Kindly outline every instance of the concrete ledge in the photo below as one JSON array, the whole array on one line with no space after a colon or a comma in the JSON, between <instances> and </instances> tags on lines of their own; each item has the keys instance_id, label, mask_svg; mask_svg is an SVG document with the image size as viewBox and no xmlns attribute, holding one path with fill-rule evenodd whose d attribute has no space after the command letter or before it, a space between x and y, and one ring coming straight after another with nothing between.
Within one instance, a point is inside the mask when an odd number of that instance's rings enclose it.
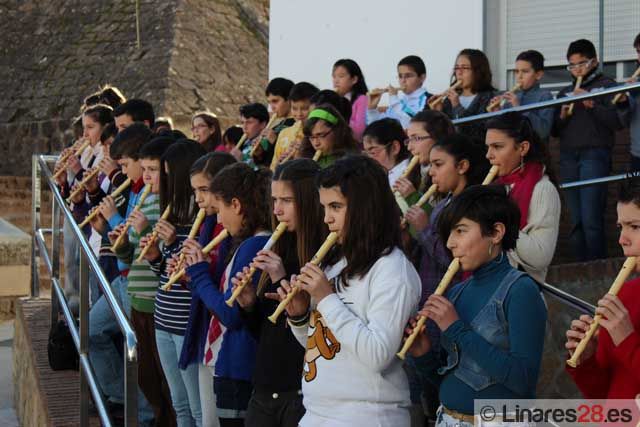
<instances>
[{"instance_id":1,"label":"concrete ledge","mask_svg":"<svg viewBox=\"0 0 640 427\"><path fill-rule=\"evenodd\" d=\"M31 253L31 236L0 217L0 266L9 265L29 265Z\"/></svg>"},{"instance_id":2,"label":"concrete ledge","mask_svg":"<svg viewBox=\"0 0 640 427\"><path fill-rule=\"evenodd\" d=\"M46 361L46 336L36 330L31 330L34 323L49 322L50 301L33 299L31 300L23 299L18 301L15 325L13 355L14 406L21 426L28 427L37 427L51 425L46 408L46 399L40 391L40 384L38 352L43 352ZM48 330L48 325L44 328Z\"/></svg>"},{"instance_id":3,"label":"concrete ledge","mask_svg":"<svg viewBox=\"0 0 640 427\"><path fill-rule=\"evenodd\" d=\"M29 294L30 290L30 268L31 246L31 237L5 220L0 218L0 298L14 296L24 296Z\"/></svg>"},{"instance_id":4,"label":"concrete ledge","mask_svg":"<svg viewBox=\"0 0 640 427\"><path fill-rule=\"evenodd\" d=\"M52 426L57 427L68 427L79 426L79 373L73 370L57 371L51 370L48 360L47 347L50 324L50 308L51 300L35 298L19 298L16 304L16 312L13 354L14 405L21 426L30 427ZM91 427L100 425L99 418L92 417L89 423Z\"/></svg>"}]
</instances>

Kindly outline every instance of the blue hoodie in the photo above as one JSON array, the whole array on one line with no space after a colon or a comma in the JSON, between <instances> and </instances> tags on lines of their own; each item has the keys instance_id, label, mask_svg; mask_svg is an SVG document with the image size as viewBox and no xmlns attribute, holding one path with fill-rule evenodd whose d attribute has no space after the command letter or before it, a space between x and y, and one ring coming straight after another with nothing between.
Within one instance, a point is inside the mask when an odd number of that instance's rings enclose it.
<instances>
[{"instance_id":1,"label":"blue hoodie","mask_svg":"<svg viewBox=\"0 0 640 427\"><path fill-rule=\"evenodd\" d=\"M226 328L222 338L222 342L215 368L215 376L235 380L252 381L257 344L242 318L237 303L232 307L228 307L225 302L231 295L232 291L231 285L224 293L219 290L218 284L213 281L209 273L209 265L205 262L200 262L187 268L187 273L190 277L193 296L199 297L206 306ZM269 238L268 234L250 237L242 242L235 253L229 274L226 278L227 282L245 267L249 265L259 250L263 248ZM260 275L256 273L253 278L253 286L257 286Z\"/></svg>"},{"instance_id":2,"label":"blue hoodie","mask_svg":"<svg viewBox=\"0 0 640 427\"><path fill-rule=\"evenodd\" d=\"M206 342L210 320L210 314L207 308L199 297L192 292L192 297L190 309L190 315L185 332L183 345L179 361L179 367L184 370L190 365L194 363L202 363L204 358L204 349ZM212 278L212 283L219 283L224 272L225 266L224 261L229 251L232 239L229 237L219 245L216 264ZM217 221L217 216L213 215L205 218L203 226L197 241L204 247L211 240Z\"/></svg>"}]
</instances>

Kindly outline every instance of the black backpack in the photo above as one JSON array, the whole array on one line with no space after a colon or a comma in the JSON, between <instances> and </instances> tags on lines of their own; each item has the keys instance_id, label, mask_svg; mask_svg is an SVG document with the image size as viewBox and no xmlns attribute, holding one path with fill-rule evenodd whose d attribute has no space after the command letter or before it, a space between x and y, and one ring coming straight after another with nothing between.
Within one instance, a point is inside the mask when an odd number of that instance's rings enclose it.
<instances>
[{"instance_id":1,"label":"black backpack","mask_svg":"<svg viewBox=\"0 0 640 427\"><path fill-rule=\"evenodd\" d=\"M52 370L67 370L71 369L75 370L79 370L79 356L67 323L61 319L52 325L49 335L47 348L49 364Z\"/></svg>"}]
</instances>

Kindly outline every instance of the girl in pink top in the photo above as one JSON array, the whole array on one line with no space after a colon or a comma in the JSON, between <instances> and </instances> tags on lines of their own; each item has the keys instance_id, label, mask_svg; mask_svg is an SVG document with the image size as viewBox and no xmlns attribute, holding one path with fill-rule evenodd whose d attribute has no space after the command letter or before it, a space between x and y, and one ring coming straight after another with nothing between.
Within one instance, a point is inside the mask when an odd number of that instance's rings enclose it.
<instances>
[{"instance_id":1,"label":"girl in pink top","mask_svg":"<svg viewBox=\"0 0 640 427\"><path fill-rule=\"evenodd\" d=\"M340 59L333 65L332 75L334 90L340 95L345 97L350 100L352 108L352 114L349 123L356 139L361 143L362 134L366 126L367 96L368 89L362 72L358 64L354 61L350 59Z\"/></svg>"}]
</instances>

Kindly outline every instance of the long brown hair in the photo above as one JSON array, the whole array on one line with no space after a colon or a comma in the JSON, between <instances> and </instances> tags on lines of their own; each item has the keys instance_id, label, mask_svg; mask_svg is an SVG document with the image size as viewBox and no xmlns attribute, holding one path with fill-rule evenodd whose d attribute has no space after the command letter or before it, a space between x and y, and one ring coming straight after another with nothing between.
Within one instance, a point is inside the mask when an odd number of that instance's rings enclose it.
<instances>
[{"instance_id":1,"label":"long brown hair","mask_svg":"<svg viewBox=\"0 0 640 427\"><path fill-rule=\"evenodd\" d=\"M284 265L289 266L296 265L300 267L309 262L328 234L327 228L323 221L323 210L319 200L319 195L315 182L317 176L320 170L318 164L310 159L297 159L283 163L277 167L272 178L272 182L278 181L288 184L293 191L295 202L295 210L297 225L295 232L286 231L271 249L281 257ZM269 279L268 273L263 272L258 287L258 294L260 294ZM277 226L277 218L272 214L273 229Z\"/></svg>"},{"instance_id":2,"label":"long brown hair","mask_svg":"<svg viewBox=\"0 0 640 427\"><path fill-rule=\"evenodd\" d=\"M219 120L215 114L210 112L204 111L196 112L192 118L192 125L195 118L200 118L206 123L208 127L214 129L214 133L208 137L203 146L207 152L211 152L215 150L222 142L222 135L221 128Z\"/></svg>"},{"instance_id":3,"label":"long brown hair","mask_svg":"<svg viewBox=\"0 0 640 427\"><path fill-rule=\"evenodd\" d=\"M300 151L303 157L313 157L315 150L312 145L309 138L312 133L312 129L319 120L323 120L326 125L332 130L333 142L330 154L334 154L340 156L350 152L358 152L358 143L355 139L352 131L349 125L338 111L331 104L322 104L315 107L328 112L338 119L337 123L333 124L319 118L311 118L306 120L304 124L303 131L305 136Z\"/></svg>"},{"instance_id":4,"label":"long brown hair","mask_svg":"<svg viewBox=\"0 0 640 427\"><path fill-rule=\"evenodd\" d=\"M193 221L198 210L197 206L194 202L192 190L190 186L190 170L194 162L204 154L205 152L201 145L194 141L188 140L184 140L173 144L163 153L160 164L160 206L163 211L167 205L171 204L171 212L167 220L175 225L185 225L189 224Z\"/></svg>"},{"instance_id":5,"label":"long brown hair","mask_svg":"<svg viewBox=\"0 0 640 427\"><path fill-rule=\"evenodd\" d=\"M465 56L470 62L473 74L473 85L471 89L473 93L483 92L484 91L492 91L496 89L492 85L492 73L488 59L484 52L480 50L467 48L460 51L456 57ZM452 84L456 82L455 71L452 73L451 82Z\"/></svg>"},{"instance_id":6,"label":"long brown hair","mask_svg":"<svg viewBox=\"0 0 640 427\"><path fill-rule=\"evenodd\" d=\"M347 209L344 227L346 231L342 244L331 252L326 260L326 264L335 264L343 255L347 261L347 265L341 274L341 283L346 287L348 278L366 275L379 258L390 254L395 247L401 248L400 211L388 182L387 174L381 165L371 158L361 155L350 155L338 160L318 174L318 186L322 188L337 187L347 200Z\"/></svg>"}]
</instances>

